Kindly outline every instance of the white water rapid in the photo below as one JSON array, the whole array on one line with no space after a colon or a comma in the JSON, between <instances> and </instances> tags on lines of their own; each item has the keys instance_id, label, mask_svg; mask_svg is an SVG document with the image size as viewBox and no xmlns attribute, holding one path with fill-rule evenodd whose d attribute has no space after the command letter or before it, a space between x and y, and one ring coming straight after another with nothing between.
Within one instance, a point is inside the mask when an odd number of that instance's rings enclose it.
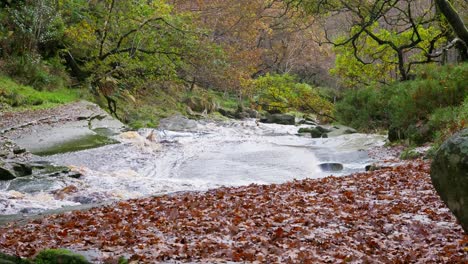
<instances>
[{"instance_id":1,"label":"white water rapid","mask_svg":"<svg viewBox=\"0 0 468 264\"><path fill-rule=\"evenodd\" d=\"M195 126L187 131L176 131L143 129L137 132L127 132L116 137L121 143L87 150L49 156L39 158L61 165L71 166L84 175L78 179L65 177L51 178L19 178L12 181L0 182L0 215L29 214L58 208L97 203L114 200L134 198L184 191L202 191L223 186L239 186L251 184L263 184L280 183L297 179L324 177L331 174L342 175L364 170L365 165L374 162L368 157L366 149L384 144L384 137L378 135L352 134L335 137L315 139L297 136L298 126L290 126L271 124L257 124L254 119L244 121L197 121ZM335 162L343 164L344 169L334 173L321 171L318 165L325 162Z\"/></svg>"}]
</instances>

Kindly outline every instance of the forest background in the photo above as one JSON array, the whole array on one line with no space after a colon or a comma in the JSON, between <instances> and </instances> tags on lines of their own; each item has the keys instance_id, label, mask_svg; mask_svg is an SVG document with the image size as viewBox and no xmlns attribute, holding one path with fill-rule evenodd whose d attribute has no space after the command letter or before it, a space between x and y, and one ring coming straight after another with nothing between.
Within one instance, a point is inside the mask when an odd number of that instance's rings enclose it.
<instances>
[{"instance_id":1,"label":"forest background","mask_svg":"<svg viewBox=\"0 0 468 264\"><path fill-rule=\"evenodd\" d=\"M325 0L246 0L232 1L210 0L137 0L127 1L105 0L2 0L0 14L0 110L5 111L45 108L80 99L95 101L133 128L157 126L159 119L179 112L190 116L187 105L201 104L200 112L210 112L222 109L254 108L260 112L310 114L325 122L340 122L366 132L388 131L390 139L405 141L408 145L420 145L430 141L438 144L450 135L467 126L468 120L467 9L467 1L394 0L363 1Z\"/></svg>"}]
</instances>

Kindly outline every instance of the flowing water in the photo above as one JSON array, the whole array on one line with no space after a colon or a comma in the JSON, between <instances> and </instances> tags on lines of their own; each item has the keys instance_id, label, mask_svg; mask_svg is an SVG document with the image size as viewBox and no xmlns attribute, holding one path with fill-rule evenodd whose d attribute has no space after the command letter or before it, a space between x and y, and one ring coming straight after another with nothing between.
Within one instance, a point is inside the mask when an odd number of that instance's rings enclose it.
<instances>
[{"instance_id":1,"label":"flowing water","mask_svg":"<svg viewBox=\"0 0 468 264\"><path fill-rule=\"evenodd\" d=\"M239 186L251 184L262 184L281 183L295 179L318 178L333 174L342 175L364 170L365 165L374 162L368 157L366 149L384 144L384 137L378 135L352 134L329 138L313 139L296 135L298 127L272 124L257 124L253 119L244 121L199 121L187 131L176 131L143 129L137 132L126 132L116 137L121 143L85 150L42 157L36 159L50 161L60 165L72 166L73 170L80 171L84 175L79 179L64 177L49 178L39 177L19 178L12 181L0 182L0 215L33 214L49 210L122 199L135 198L184 191L201 191L224 186ZM343 164L343 170L335 172L325 172L320 170L319 163L334 162Z\"/></svg>"}]
</instances>

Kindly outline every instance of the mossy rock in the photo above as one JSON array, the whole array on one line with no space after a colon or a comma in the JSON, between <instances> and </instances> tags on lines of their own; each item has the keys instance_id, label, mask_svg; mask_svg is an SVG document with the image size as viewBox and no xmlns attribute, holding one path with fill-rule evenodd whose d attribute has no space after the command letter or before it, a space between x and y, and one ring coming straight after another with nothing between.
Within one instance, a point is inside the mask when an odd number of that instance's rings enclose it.
<instances>
[{"instance_id":1,"label":"mossy rock","mask_svg":"<svg viewBox=\"0 0 468 264\"><path fill-rule=\"evenodd\" d=\"M314 128L299 128L298 133L311 133L313 129Z\"/></svg>"},{"instance_id":2,"label":"mossy rock","mask_svg":"<svg viewBox=\"0 0 468 264\"><path fill-rule=\"evenodd\" d=\"M47 249L40 252L34 259L34 263L39 264L89 264L92 262L87 261L85 257L66 249Z\"/></svg>"},{"instance_id":3,"label":"mossy rock","mask_svg":"<svg viewBox=\"0 0 468 264\"><path fill-rule=\"evenodd\" d=\"M0 254L0 264L32 264L31 260L23 259L21 257L8 255L1 253Z\"/></svg>"},{"instance_id":4,"label":"mossy rock","mask_svg":"<svg viewBox=\"0 0 468 264\"><path fill-rule=\"evenodd\" d=\"M435 157L431 165L431 179L433 184L439 195L461 224L464 230L468 233L468 129L466 129L456 134L443 143L437 152Z\"/></svg>"},{"instance_id":5,"label":"mossy rock","mask_svg":"<svg viewBox=\"0 0 468 264\"><path fill-rule=\"evenodd\" d=\"M323 134L323 132L322 132L316 128L312 128L314 129L311 129L310 133L312 138L321 138Z\"/></svg>"},{"instance_id":6,"label":"mossy rock","mask_svg":"<svg viewBox=\"0 0 468 264\"><path fill-rule=\"evenodd\" d=\"M267 115L266 118L264 118L260 119L260 122L267 123L273 123L285 125L295 125L295 116L287 114L270 114L272 115Z\"/></svg>"},{"instance_id":7,"label":"mossy rock","mask_svg":"<svg viewBox=\"0 0 468 264\"><path fill-rule=\"evenodd\" d=\"M331 130L329 129L327 129L321 126L316 126L316 127L315 129L322 133L322 134L331 132Z\"/></svg>"}]
</instances>

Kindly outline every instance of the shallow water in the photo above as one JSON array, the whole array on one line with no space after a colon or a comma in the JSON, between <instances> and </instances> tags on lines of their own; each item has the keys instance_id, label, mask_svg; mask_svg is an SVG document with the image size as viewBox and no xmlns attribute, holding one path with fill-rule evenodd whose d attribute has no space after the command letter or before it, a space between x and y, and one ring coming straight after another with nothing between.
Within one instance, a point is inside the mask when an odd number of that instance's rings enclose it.
<instances>
[{"instance_id":1,"label":"shallow water","mask_svg":"<svg viewBox=\"0 0 468 264\"><path fill-rule=\"evenodd\" d=\"M0 214L33 214L57 208L97 203L113 200L135 198L184 191L201 191L222 186L240 186L254 183L259 184L281 183L295 179L314 178L324 177L331 174L342 175L364 170L365 166L373 161L368 157L366 149L384 144L384 137L377 135L353 134L323 139L313 139L295 135L299 127L270 124L256 124L254 120L217 122L201 121L190 131L168 131L144 129L137 132L127 132L117 137L121 144L108 145L98 148L49 156L40 158L62 165L73 166L74 170L80 171L84 176L79 179L65 177L49 179L33 177L4 182L0 182ZM337 162L343 164L344 170L337 172L322 172L319 168L319 164L324 162ZM153 132L153 138L146 139Z\"/></svg>"}]
</instances>

